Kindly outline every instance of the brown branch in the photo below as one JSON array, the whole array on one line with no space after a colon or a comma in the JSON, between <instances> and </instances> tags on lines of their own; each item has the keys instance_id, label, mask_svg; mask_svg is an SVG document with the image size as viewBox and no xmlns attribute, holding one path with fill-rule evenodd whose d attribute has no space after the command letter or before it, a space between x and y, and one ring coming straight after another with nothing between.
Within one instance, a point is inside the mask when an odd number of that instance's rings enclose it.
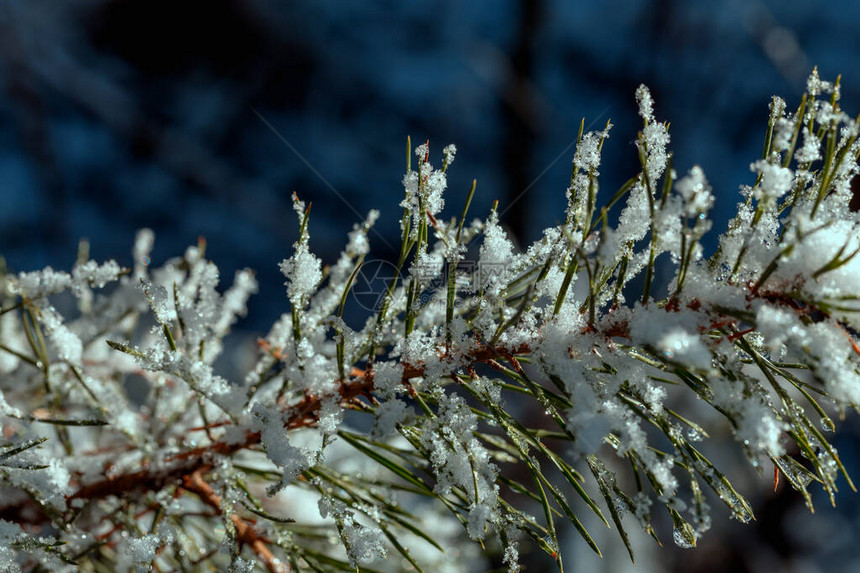
<instances>
[{"instance_id":1,"label":"brown branch","mask_svg":"<svg viewBox=\"0 0 860 573\"><path fill-rule=\"evenodd\" d=\"M122 497L145 490L150 491L157 491L171 484L179 485L183 476L201 469L209 470L218 456L227 456L260 442L260 432L249 432L243 442L235 443L217 442L208 446L203 446L165 457L162 464L145 466L137 471L108 478L80 487L69 499L101 499L112 495Z\"/></svg>"},{"instance_id":2,"label":"brown branch","mask_svg":"<svg viewBox=\"0 0 860 573\"><path fill-rule=\"evenodd\" d=\"M82 485L69 497L69 501L80 499L90 501L112 497L131 500L145 492L156 492L170 486L176 486L200 495L202 500L214 508L220 501L203 478L219 460L260 444L261 432L248 431L243 441L231 443L223 441L162 456L134 471ZM309 393L288 409L289 415L283 423L287 431L313 425L317 422L317 416L322 403L321 397ZM340 385L339 392L342 404L348 404L358 398L372 399L373 383L373 371L352 368L352 380ZM239 516L233 516L240 541L251 547L271 571L279 571L280 562L275 559L258 533ZM478 346L465 357L466 367L471 368L479 362L497 366L496 359L506 359L519 366L513 355L530 353L531 349L524 344L514 349ZM50 516L34 507L31 502L0 508L0 513L7 515L25 512L23 504L29 509L27 523L39 525L52 521ZM424 376L424 364L404 364L402 382L409 389L413 389L410 379ZM440 347L438 354L442 360L448 356L444 347Z\"/></svg>"},{"instance_id":3,"label":"brown branch","mask_svg":"<svg viewBox=\"0 0 860 573\"><path fill-rule=\"evenodd\" d=\"M237 514L233 513L230 518L236 529L237 538L241 544L248 545L271 573L289 573L291 569L288 564L275 557L267 545L267 541L256 529ZM205 503L214 508L218 512L222 512L222 499L206 481L203 477L205 471L201 468L183 478L183 488L195 494Z\"/></svg>"},{"instance_id":4,"label":"brown branch","mask_svg":"<svg viewBox=\"0 0 860 573\"><path fill-rule=\"evenodd\" d=\"M157 491L169 485L179 485L186 476L198 471L207 472L218 459L232 455L238 451L259 445L261 438L260 432L249 432L244 440L238 443L217 442L206 446L202 446L167 456L157 464L151 464L137 471L101 480L81 487L72 495L70 499L100 499L110 496L125 497L141 491ZM322 402L319 396L308 393L297 403L290 407L290 415L284 424L285 429L290 430L313 425ZM354 379L341 385L339 392L343 403L348 403L358 397L370 397L373 390L373 372L354 368L352 372ZM526 353L530 350L525 344L515 349L497 349L487 346L481 346L469 355L469 363L490 362L494 358L504 356ZM409 379L423 376L424 366L405 364L402 379L405 385Z\"/></svg>"}]
</instances>

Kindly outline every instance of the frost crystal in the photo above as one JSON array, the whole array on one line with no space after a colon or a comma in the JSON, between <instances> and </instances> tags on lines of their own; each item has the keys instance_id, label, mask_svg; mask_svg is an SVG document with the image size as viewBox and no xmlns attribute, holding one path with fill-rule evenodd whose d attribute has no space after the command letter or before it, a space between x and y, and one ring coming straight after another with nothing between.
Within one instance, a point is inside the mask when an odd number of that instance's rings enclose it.
<instances>
[{"instance_id":1,"label":"frost crystal","mask_svg":"<svg viewBox=\"0 0 860 573\"><path fill-rule=\"evenodd\" d=\"M289 259L283 260L280 264L280 269L286 278L287 294L291 303L296 306L303 306L307 300L314 291L322 279L321 260L309 252L306 245L300 245Z\"/></svg>"},{"instance_id":2,"label":"frost crystal","mask_svg":"<svg viewBox=\"0 0 860 573\"><path fill-rule=\"evenodd\" d=\"M823 93L831 93L834 88L831 82L821 80L819 77L817 67L813 69L813 70L807 81L807 93L811 96L817 96Z\"/></svg>"},{"instance_id":3,"label":"frost crystal","mask_svg":"<svg viewBox=\"0 0 860 573\"><path fill-rule=\"evenodd\" d=\"M667 127L663 124L655 122L653 108L653 102L649 89L641 84L636 93L636 97L639 107L639 113L645 123L642 140L639 142L640 152L646 156L646 173L653 185L664 172L669 158L667 148L670 140Z\"/></svg>"},{"instance_id":4,"label":"frost crystal","mask_svg":"<svg viewBox=\"0 0 860 573\"><path fill-rule=\"evenodd\" d=\"M449 144L443 149L444 159L444 163L446 167L450 165L454 160L457 150L456 146L453 144Z\"/></svg>"},{"instance_id":5,"label":"frost crystal","mask_svg":"<svg viewBox=\"0 0 860 573\"><path fill-rule=\"evenodd\" d=\"M492 293L498 293L503 286L508 267L513 261L513 246L503 228L499 225L498 216L494 210L484 229L484 241L481 247L478 268L481 277L480 288L488 289Z\"/></svg>"},{"instance_id":6,"label":"frost crystal","mask_svg":"<svg viewBox=\"0 0 860 573\"><path fill-rule=\"evenodd\" d=\"M684 200L684 215L691 218L708 212L713 205L714 199L711 191L711 187L706 180L703 170L697 165L692 168L687 176L680 180L676 184L676 188Z\"/></svg>"},{"instance_id":7,"label":"frost crystal","mask_svg":"<svg viewBox=\"0 0 860 573\"><path fill-rule=\"evenodd\" d=\"M763 200L771 200L780 198L789 191L794 179L794 174L791 170L762 160L754 163L750 167L752 171L760 173L762 178L761 183L756 190L755 195L756 199Z\"/></svg>"},{"instance_id":8,"label":"frost crystal","mask_svg":"<svg viewBox=\"0 0 860 573\"><path fill-rule=\"evenodd\" d=\"M821 158L820 152L821 142L815 134L813 134L808 128L803 130L803 146L796 152L795 157L799 163L805 163L815 161Z\"/></svg>"},{"instance_id":9,"label":"frost crystal","mask_svg":"<svg viewBox=\"0 0 860 573\"><path fill-rule=\"evenodd\" d=\"M398 362L380 362L375 365L374 370L374 386L377 392L385 399L390 399L399 391L403 389L401 382L403 374L403 365Z\"/></svg>"}]
</instances>

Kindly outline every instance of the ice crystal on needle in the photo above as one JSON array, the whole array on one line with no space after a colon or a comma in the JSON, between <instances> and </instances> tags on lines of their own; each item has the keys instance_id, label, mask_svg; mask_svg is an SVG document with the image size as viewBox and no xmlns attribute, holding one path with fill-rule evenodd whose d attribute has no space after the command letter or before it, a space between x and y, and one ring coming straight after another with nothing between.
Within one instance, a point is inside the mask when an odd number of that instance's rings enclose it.
<instances>
[{"instance_id":1,"label":"ice crystal on needle","mask_svg":"<svg viewBox=\"0 0 860 573\"><path fill-rule=\"evenodd\" d=\"M159 265L149 260L155 235L146 229L136 236L132 266L81 260L70 273L48 269L0 275L0 559L11 570L190 570L207 559L221 571L337 571L355 568L472 571L488 567L487 552L514 572L530 548L563 565L560 520L567 520L595 551L600 551L579 516L585 511L614 526L633 557L625 527L635 525L688 549L711 527L710 505L721 504L740 521L750 521L754 508L698 445L720 421L755 468L771 466L812 505L813 483L833 497L840 475L852 483L826 433L836 428L831 412L860 407L860 218L847 208L860 154L860 126L839 107L839 82L822 81L815 72L796 111L775 96L769 110L763 155L751 161L751 183L742 187L736 215L709 256L702 244L717 194L698 165L681 177L672 167L668 124L659 119L647 87L635 91L643 126L635 144L641 169L620 189L608 195L599 188L602 150L611 128L581 134L574 156L564 219L520 253L502 225L496 204L484 219L467 219L474 185L458 218L442 217L454 145L443 148L438 170L428 142L411 150L403 184L401 248L362 325L343 312L372 261L368 232L380 215L376 210L354 226L338 259L327 268L311 250L311 207L294 197L299 235L280 267L286 285L285 311L264 337L246 344L227 338L258 287L252 271L240 270L226 288L202 241ZM241 381L220 374L220 355L255 348ZM444 553L437 550L468 538L481 543ZM668 512L671 530L650 521L657 511Z\"/></svg>"}]
</instances>

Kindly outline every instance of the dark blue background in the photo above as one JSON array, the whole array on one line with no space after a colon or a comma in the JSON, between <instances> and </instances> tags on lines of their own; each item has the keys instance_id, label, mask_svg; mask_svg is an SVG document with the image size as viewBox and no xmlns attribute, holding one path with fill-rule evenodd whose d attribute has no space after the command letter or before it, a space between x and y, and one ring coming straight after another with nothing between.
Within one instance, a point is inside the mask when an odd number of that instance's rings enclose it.
<instances>
[{"instance_id":1,"label":"dark blue background","mask_svg":"<svg viewBox=\"0 0 860 573\"><path fill-rule=\"evenodd\" d=\"M71 266L79 237L89 238L93 257L129 263L134 230L146 226L156 230L155 264L206 236L209 256L220 266L226 284L236 268L254 267L262 284L244 327L262 332L287 307L277 263L289 255L297 225L288 200L293 191L312 203L311 248L332 263L353 224L370 208L380 208L379 235L396 239L408 134L415 144L430 139L432 160L438 164L443 145L456 142L460 153L450 171L447 215L457 214L473 177L479 180L472 215L483 215L498 198L505 222L522 241L531 241L562 216L574 142L582 116L590 129L600 129L610 117L615 126L605 147L601 188L608 194L637 170L634 141L639 124L633 92L643 82L654 93L658 118L670 121L678 172L700 163L716 190L716 231L722 230L736 203L738 185L750 181L749 165L760 153L771 94L780 94L795 106L813 64L827 80L843 72L843 104L849 112L860 110L860 46L856 29L860 8L853 2L660 0L443 2L220 0L176 2L165 0L6 0L0 3L0 252L13 270ZM780 521L742 535L762 540L778 559L810 554L810 548L786 536ZM751 570L763 570L750 555L772 553L740 544L737 559ZM391 248L371 234L375 256L391 257ZM795 508L796 498L789 496L781 504Z\"/></svg>"}]
</instances>

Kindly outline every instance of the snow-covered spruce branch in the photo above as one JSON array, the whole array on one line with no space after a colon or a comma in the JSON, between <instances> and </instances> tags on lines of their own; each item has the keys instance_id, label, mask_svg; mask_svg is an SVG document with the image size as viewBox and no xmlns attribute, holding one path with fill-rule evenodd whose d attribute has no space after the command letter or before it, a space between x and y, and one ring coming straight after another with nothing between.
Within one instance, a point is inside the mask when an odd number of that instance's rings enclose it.
<instances>
[{"instance_id":1,"label":"snow-covered spruce branch","mask_svg":"<svg viewBox=\"0 0 860 573\"><path fill-rule=\"evenodd\" d=\"M0 560L10 571L262 570L478 570L496 564L517 570L520 548L543 550L562 566L560 532L571 525L599 553L579 516L588 511L615 528L633 558L625 526L636 525L658 539L667 534L652 518L654 502L665 507L675 543L689 548L711 524L709 504L718 503L743 522L753 518L752 505L706 457L708 430L728 428L755 469L771 469L812 503L808 485L817 481L832 498L840 472L852 484L826 434L836 428L830 414L860 405L860 253L859 216L848 207L860 149L858 123L839 108L839 84L821 81L814 71L797 111L773 97L762 156L751 165L755 175L714 255L704 257L700 240L712 225L706 216L715 199L699 167L679 179L672 168L667 127L655 119L650 93L643 86L635 93L644 124L637 145L642 170L608 198L597 193L601 151L611 127L578 136L565 220L519 253L500 226L495 206L486 220L466 221L474 186L457 218L440 217L454 146L445 147L441 168L433 169L428 144L418 146L405 174L400 254L364 325L351 327L342 317L368 262L368 232L378 213L355 227L339 260L326 269L310 250L309 208L295 198L300 233L291 256L282 263L290 307L255 348L255 362L243 380L227 381L212 370L226 337L256 286L253 273L241 270L223 295L203 242L157 268L149 264L153 233L141 231L134 248L134 268L90 261L84 248L70 273L47 270L0 275ZM616 225L610 225L611 208L624 200ZM132 385L144 385L145 398L130 398ZM478 544L458 544L462 530Z\"/></svg>"}]
</instances>

